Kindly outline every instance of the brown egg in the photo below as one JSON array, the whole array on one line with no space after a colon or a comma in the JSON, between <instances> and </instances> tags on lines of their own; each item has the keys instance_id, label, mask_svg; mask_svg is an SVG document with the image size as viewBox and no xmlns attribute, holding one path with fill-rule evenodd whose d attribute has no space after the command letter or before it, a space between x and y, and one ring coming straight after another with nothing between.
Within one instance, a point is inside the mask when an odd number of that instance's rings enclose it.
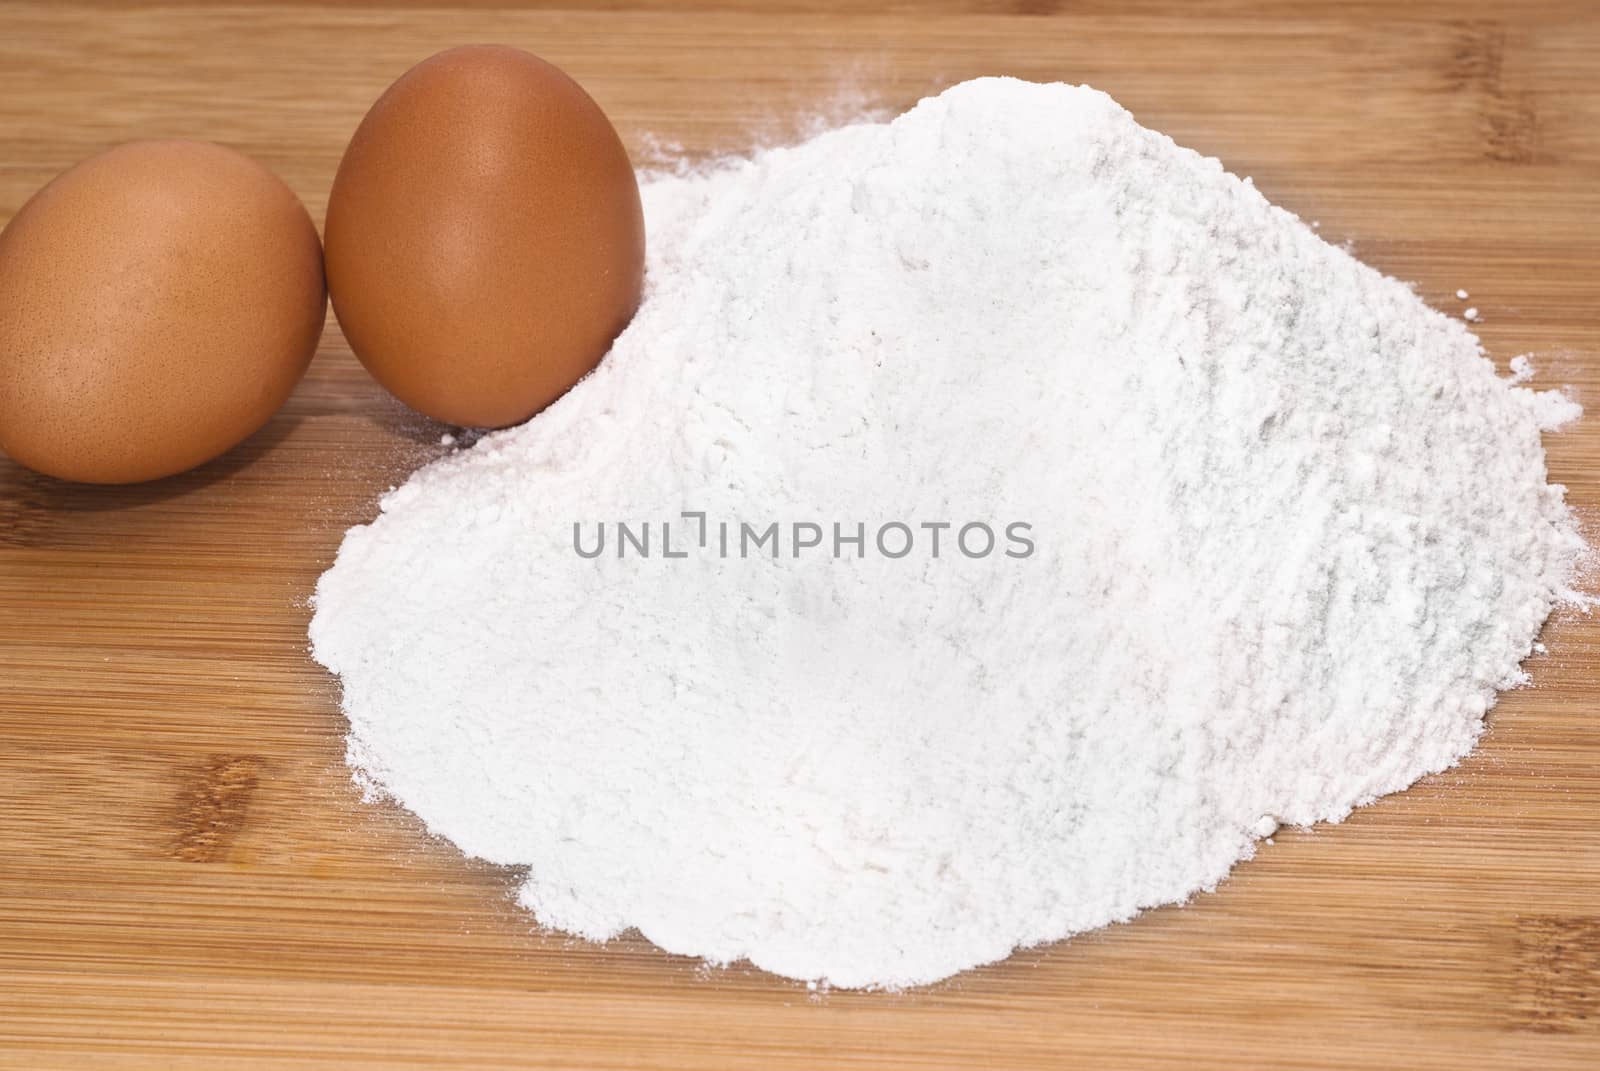
<instances>
[{"instance_id":1,"label":"brown egg","mask_svg":"<svg viewBox=\"0 0 1600 1071\"><path fill-rule=\"evenodd\" d=\"M148 141L121 145L76 165L36 193L0 233L0 449L35 471L86 483L129 483L175 474L218 456L262 426L283 403L309 364L322 328L326 306L320 248L313 223L295 195L267 169L235 151L200 141Z\"/></svg>"},{"instance_id":2,"label":"brown egg","mask_svg":"<svg viewBox=\"0 0 1600 1071\"><path fill-rule=\"evenodd\" d=\"M442 52L410 69L383 94L360 124L343 158L330 196L325 233L329 287L336 315L357 356L381 383L408 405L439 420L470 426L499 427L522 422L552 402L597 364L638 305L643 276L644 226L637 184L624 147L599 106L564 72L525 51L495 46L469 46Z\"/></svg>"}]
</instances>

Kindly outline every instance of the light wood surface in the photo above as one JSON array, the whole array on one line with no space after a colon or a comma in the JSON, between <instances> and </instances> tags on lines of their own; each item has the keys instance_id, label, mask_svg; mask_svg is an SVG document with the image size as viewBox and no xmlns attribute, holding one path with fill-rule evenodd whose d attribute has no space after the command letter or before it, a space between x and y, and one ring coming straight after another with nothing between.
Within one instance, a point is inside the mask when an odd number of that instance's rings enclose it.
<instances>
[{"instance_id":1,"label":"light wood surface","mask_svg":"<svg viewBox=\"0 0 1600 1071\"><path fill-rule=\"evenodd\" d=\"M1465 764L1332 827L1286 832L1210 896L908 994L822 994L743 968L707 972L631 938L601 948L538 932L508 900L512 875L462 858L393 806L364 806L345 772L334 683L305 656L306 597L348 525L371 517L376 495L436 452L440 428L408 415L364 377L332 322L311 374L273 424L227 458L178 479L130 489L68 488L0 461L0 1066L23 1068L1193 1068L1600 1068L1600 731L1595 623L1565 614L1548 629L1533 688L1504 698L1483 746ZM1223 3L1206 19L1184 2L894 2L860 13L842 0L596 2L589 11L438 10L414 4L152 5L0 3L0 220L64 166L114 141L162 134L215 138L277 168L319 217L344 142L376 94L413 61L448 44L493 40L529 47L569 69L609 111L640 161L674 144L697 156L796 135L814 117L903 108L926 93L979 73L1089 82L1113 93L1146 123L1213 155L1445 309L1462 286L1485 316L1480 333L1498 362L1531 350L1544 385L1568 384L1600 406L1600 15L1594 2ZM1588 514L1600 506L1600 419L1549 442L1551 470Z\"/></svg>"}]
</instances>

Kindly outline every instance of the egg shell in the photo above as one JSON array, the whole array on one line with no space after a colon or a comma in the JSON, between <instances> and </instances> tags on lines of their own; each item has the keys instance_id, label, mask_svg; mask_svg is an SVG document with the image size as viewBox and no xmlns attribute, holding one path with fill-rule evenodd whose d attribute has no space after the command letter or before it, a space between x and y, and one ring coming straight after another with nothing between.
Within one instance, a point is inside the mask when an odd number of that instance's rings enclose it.
<instances>
[{"instance_id":1,"label":"egg shell","mask_svg":"<svg viewBox=\"0 0 1600 1071\"><path fill-rule=\"evenodd\" d=\"M464 46L432 56L401 76L372 107L353 136L331 190L325 229L328 280L335 313L356 355L382 384L407 405L439 420L466 426L501 427L524 421L555 400L598 363L638 306L644 271L644 222L636 179L625 149L600 107L564 72L527 52L500 46Z\"/></svg>"},{"instance_id":2,"label":"egg shell","mask_svg":"<svg viewBox=\"0 0 1600 1071\"><path fill-rule=\"evenodd\" d=\"M286 400L314 354L327 310L320 247L314 224L294 193L266 168L230 148L195 141L145 141L120 145L74 166L34 195L0 233L0 449L29 468L65 479L96 483L129 483L173 475L216 457L260 428Z\"/></svg>"}]
</instances>

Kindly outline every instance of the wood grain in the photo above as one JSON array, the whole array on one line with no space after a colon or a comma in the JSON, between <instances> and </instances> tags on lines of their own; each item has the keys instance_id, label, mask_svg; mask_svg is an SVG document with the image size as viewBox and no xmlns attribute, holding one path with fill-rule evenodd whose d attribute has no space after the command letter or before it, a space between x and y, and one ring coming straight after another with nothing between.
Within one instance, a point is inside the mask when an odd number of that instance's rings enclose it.
<instances>
[{"instance_id":1,"label":"wood grain","mask_svg":"<svg viewBox=\"0 0 1600 1071\"><path fill-rule=\"evenodd\" d=\"M271 426L220 462L151 487L71 488L0 464L0 1066L23 1068L1193 1068L1593 1068L1600 1065L1600 731L1595 622L1565 614L1546 630L1550 653L1531 664L1537 687L1505 697L1482 747L1465 764L1332 827L1286 832L1210 896L908 994L821 994L742 968L707 972L631 938L601 948L536 931L508 899L514 875L463 859L393 807L363 805L345 773L334 685L304 654L305 600L346 526L370 518L377 494L432 455L440 429L384 399L331 326L310 377ZM1445 309L1468 288L1494 358L1532 351L1543 381L1600 400L1600 22L1592 2L1219 3L1203 18L1192 4L951 0L856 7L841 0L615 0L540 10L416 5L0 3L0 219L61 168L113 141L168 134L213 138L248 151L281 172L319 216L342 145L373 96L413 60L454 42L496 40L532 48L571 70L609 110L641 162L669 144L701 156L795 135L814 117L903 108L922 94L977 73L1090 82L1112 92L1148 124L1213 155ZM1551 469L1588 516L1600 506L1600 422L1549 439Z\"/></svg>"}]
</instances>

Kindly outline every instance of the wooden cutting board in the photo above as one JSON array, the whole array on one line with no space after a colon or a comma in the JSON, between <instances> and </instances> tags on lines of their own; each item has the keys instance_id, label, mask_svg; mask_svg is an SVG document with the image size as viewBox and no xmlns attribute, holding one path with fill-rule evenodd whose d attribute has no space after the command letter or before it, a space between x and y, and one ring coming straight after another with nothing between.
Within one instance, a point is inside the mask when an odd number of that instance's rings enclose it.
<instances>
[{"instance_id":1,"label":"wooden cutting board","mask_svg":"<svg viewBox=\"0 0 1600 1071\"><path fill-rule=\"evenodd\" d=\"M23 1068L1062 1068L1600 1068L1600 731L1595 623L1564 614L1549 627L1532 688L1505 697L1481 749L1460 767L1331 827L1286 832L1210 896L908 994L820 994L745 968L708 971L628 938L601 948L538 932L508 900L513 874L465 860L393 806L364 805L345 772L334 683L305 656L306 598L347 526L371 518L377 494L438 452L442 428L407 414L367 380L332 323L311 373L282 414L238 451L196 472L147 487L88 490L37 478L0 459L0 1066ZM608 110L641 161L667 143L699 156L793 136L814 117L903 109L922 95L980 73L1086 81L1111 92L1146 123L1212 155L1445 310L1467 288L1496 362L1531 351L1541 379L1600 406L1600 23L1594 2L1227 2L1202 19L1183 0L882 3L863 15L841 0L597 0L586 10L448 12L396 5L0 4L0 220L57 171L113 141L166 134L216 139L255 155L287 178L319 217L343 144L375 94L416 59L455 42L502 41L536 50L578 76ZM1600 419L1549 440L1551 470L1591 518L1600 506Z\"/></svg>"}]
</instances>

